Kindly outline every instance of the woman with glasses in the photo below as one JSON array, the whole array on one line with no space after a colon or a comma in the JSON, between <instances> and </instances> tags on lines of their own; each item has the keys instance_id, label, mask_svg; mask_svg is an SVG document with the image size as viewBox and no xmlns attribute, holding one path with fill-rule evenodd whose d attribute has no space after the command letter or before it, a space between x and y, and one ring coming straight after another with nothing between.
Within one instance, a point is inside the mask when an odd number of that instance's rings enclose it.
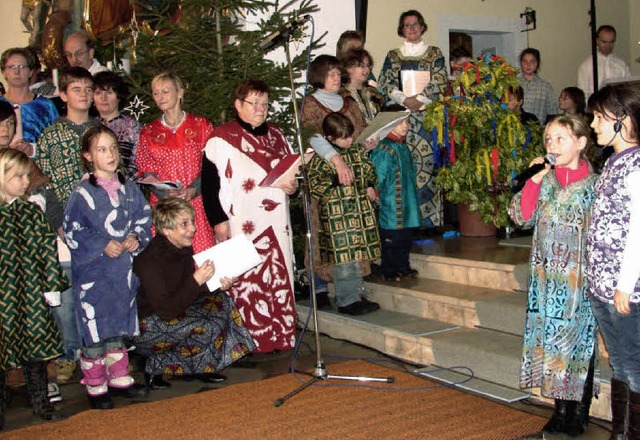
<instances>
[{"instance_id":1,"label":"woman with glasses","mask_svg":"<svg viewBox=\"0 0 640 440\"><path fill-rule=\"evenodd\" d=\"M405 39L401 47L389 51L385 59L378 82L386 102L399 104L411 111L409 130L407 134L406 142L416 161L417 180L423 228L434 228L442 225L442 203L439 191L434 182L434 171L440 160L440 154L423 129L424 109L427 104L440 98L446 90L448 74L443 54L438 47L427 45L421 38L428 28L423 17L417 10L409 10L401 14L396 34Z\"/></svg>"},{"instance_id":2,"label":"woman with glasses","mask_svg":"<svg viewBox=\"0 0 640 440\"><path fill-rule=\"evenodd\" d=\"M4 51L0 59L2 72L7 82L7 90L5 95L0 99L8 102L13 105L15 110L19 110L19 119L16 125L16 134L10 146L23 152L31 157L35 156L35 144L45 128L52 124L59 114L55 104L50 99L32 93L29 88L31 76L36 73L37 60L33 52L26 48L12 48Z\"/></svg>"},{"instance_id":3,"label":"woman with glasses","mask_svg":"<svg viewBox=\"0 0 640 440\"><path fill-rule=\"evenodd\" d=\"M294 178L268 186L262 186L261 182L285 156L290 155L292 151L283 134L278 128L266 122L269 108L269 88L264 81L250 79L241 81L236 88L234 103L236 117L224 124L215 128L214 135L207 143L203 162L202 185L204 206L210 223L214 228L216 241L224 241L232 237L243 235L252 240L262 258L263 262L240 277L228 291L233 300L257 346L256 353L291 350L295 343L296 317L294 302L293 281L292 231L290 226L288 196L296 192L297 184Z\"/></svg>"},{"instance_id":4,"label":"woman with glasses","mask_svg":"<svg viewBox=\"0 0 640 440\"><path fill-rule=\"evenodd\" d=\"M184 86L180 78L171 73L161 73L153 78L151 85L153 101L162 112L161 117L144 126L140 134L136 163L141 182L152 183L162 181L179 182L178 189L160 190L153 187L150 202L151 208L160 199L168 197L178 197L189 201L194 209L197 229L193 241L193 249L195 254L214 245L214 234L206 219L202 201L200 180L203 148L213 132L213 127L206 118L188 113L182 109Z\"/></svg>"},{"instance_id":5,"label":"woman with glasses","mask_svg":"<svg viewBox=\"0 0 640 440\"><path fill-rule=\"evenodd\" d=\"M344 68L343 77L343 85L339 92L342 97L350 97L357 103L367 122L370 123L381 108L383 103L383 98L376 88L368 84L369 77L373 66L373 62L369 52L363 49L354 49L345 54L342 60Z\"/></svg>"}]
</instances>

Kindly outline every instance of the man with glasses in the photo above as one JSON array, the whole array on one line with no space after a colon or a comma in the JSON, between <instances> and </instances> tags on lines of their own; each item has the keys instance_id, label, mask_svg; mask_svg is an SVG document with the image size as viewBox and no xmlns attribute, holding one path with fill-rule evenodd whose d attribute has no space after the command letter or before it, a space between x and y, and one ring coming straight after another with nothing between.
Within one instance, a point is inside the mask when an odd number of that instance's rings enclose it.
<instances>
[{"instance_id":1,"label":"man with glasses","mask_svg":"<svg viewBox=\"0 0 640 440\"><path fill-rule=\"evenodd\" d=\"M73 67L81 67L86 69L93 75L100 72L108 70L106 67L101 65L94 57L95 50L93 47L93 43L85 32L77 31L68 36L64 43L64 54L69 65Z\"/></svg>"}]
</instances>

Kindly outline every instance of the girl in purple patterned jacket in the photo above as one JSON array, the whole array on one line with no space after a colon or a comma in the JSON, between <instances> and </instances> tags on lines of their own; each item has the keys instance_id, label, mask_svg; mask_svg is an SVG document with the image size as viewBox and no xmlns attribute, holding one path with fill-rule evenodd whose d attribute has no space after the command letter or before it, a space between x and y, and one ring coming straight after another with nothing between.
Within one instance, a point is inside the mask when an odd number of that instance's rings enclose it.
<instances>
[{"instance_id":1,"label":"girl in purple patterned jacket","mask_svg":"<svg viewBox=\"0 0 640 440\"><path fill-rule=\"evenodd\" d=\"M614 147L614 153L606 162L601 176L595 187L595 199L592 205L587 244L587 266L588 290L593 311L602 332L609 355L609 362L613 371L611 383L612 433L610 438L640 439L640 264L640 179L640 151L639 138L640 118L640 90L629 86L605 86L589 98L589 109L594 113L593 127L600 145Z\"/></svg>"}]
</instances>

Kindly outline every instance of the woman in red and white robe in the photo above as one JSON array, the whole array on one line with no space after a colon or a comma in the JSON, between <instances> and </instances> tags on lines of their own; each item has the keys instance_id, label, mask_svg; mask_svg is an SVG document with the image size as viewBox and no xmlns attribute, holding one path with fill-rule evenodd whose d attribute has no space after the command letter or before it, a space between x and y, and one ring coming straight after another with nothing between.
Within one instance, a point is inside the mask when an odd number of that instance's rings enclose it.
<instances>
[{"instance_id":1,"label":"woman in red and white robe","mask_svg":"<svg viewBox=\"0 0 640 440\"><path fill-rule=\"evenodd\" d=\"M215 128L213 136L206 144L202 176L203 200L208 219L213 227L218 242L243 233L252 240L264 262L244 274L228 292L234 300L257 347L255 352L263 353L292 349L295 343L296 319L293 285L293 259L292 238L287 197L295 192L297 184L293 179L277 187L270 186L262 187L260 183L281 159L292 152L281 130L265 122L268 111L269 89L265 82L255 80L245 80L237 87L234 104L238 115L235 119Z\"/></svg>"}]
</instances>

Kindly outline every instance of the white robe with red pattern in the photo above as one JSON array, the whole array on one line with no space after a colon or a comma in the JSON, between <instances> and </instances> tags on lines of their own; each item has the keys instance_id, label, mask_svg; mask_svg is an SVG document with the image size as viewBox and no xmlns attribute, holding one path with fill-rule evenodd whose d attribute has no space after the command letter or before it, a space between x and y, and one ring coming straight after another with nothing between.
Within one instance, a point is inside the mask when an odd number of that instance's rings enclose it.
<instances>
[{"instance_id":1,"label":"white robe with red pattern","mask_svg":"<svg viewBox=\"0 0 640 440\"><path fill-rule=\"evenodd\" d=\"M244 233L252 240L264 262L241 276L238 282L228 291L241 314L250 333L257 345L255 352L268 352L292 349L295 343L296 319L293 285L293 247L287 195L280 188L260 187L260 183L282 157L292 152L282 133L275 127L269 126L265 135L253 135L243 128L237 121L233 120L214 129L214 134L205 147L206 157L217 166L220 182L219 202L229 219L232 237Z\"/></svg>"}]
</instances>

